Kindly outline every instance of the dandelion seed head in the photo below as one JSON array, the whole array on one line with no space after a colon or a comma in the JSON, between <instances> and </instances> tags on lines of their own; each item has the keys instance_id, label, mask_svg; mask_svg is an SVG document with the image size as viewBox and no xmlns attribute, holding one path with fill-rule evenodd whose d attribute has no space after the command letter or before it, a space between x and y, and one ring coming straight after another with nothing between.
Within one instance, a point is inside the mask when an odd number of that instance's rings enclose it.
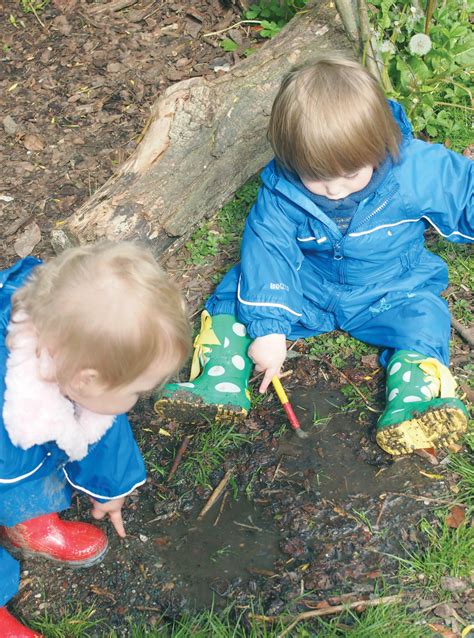
<instances>
[{"instance_id":1,"label":"dandelion seed head","mask_svg":"<svg viewBox=\"0 0 474 638\"><path fill-rule=\"evenodd\" d=\"M427 54L431 50L432 46L431 38L427 35L420 33L413 36L412 37L409 42L409 49L412 54L421 56Z\"/></svg>"}]
</instances>

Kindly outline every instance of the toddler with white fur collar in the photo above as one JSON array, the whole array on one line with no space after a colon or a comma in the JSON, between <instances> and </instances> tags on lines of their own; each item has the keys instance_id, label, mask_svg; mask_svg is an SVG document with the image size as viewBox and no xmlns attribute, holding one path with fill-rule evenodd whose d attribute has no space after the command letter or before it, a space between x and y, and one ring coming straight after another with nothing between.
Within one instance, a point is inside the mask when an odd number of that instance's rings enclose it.
<instances>
[{"instance_id":1,"label":"toddler with white fur collar","mask_svg":"<svg viewBox=\"0 0 474 638\"><path fill-rule=\"evenodd\" d=\"M4 408L0 422L0 538L5 546L23 554L39 554L56 561L77 566L88 566L100 560L107 550L107 538L101 530L87 523L62 521L56 513L69 507L72 491L77 490L88 495L92 503L92 516L98 520L108 515L119 536L125 536L121 510L126 496L145 481L144 465L125 413L133 407L140 395L160 385L182 365L190 349L190 330L181 295L147 250L131 243L106 243L70 249L42 266L37 259L26 258L0 274L0 401ZM0 635L14 635L18 638L37 636L11 616L5 606L18 590L19 564L4 548L0 546L0 570L4 577L0 583Z\"/></svg>"}]
</instances>

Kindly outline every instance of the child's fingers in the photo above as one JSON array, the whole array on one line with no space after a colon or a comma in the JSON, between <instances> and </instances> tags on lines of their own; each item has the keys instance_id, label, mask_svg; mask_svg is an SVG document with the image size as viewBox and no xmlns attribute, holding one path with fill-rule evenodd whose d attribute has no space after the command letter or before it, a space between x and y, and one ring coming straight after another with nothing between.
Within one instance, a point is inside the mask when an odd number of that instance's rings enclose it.
<instances>
[{"instance_id":1,"label":"child's fingers","mask_svg":"<svg viewBox=\"0 0 474 638\"><path fill-rule=\"evenodd\" d=\"M273 377L279 373L279 369L272 368L268 368L265 372L263 379L259 388L259 392L263 394L264 393L265 393L267 389L270 384Z\"/></svg>"},{"instance_id":2,"label":"child's fingers","mask_svg":"<svg viewBox=\"0 0 474 638\"><path fill-rule=\"evenodd\" d=\"M106 512L103 511L95 507L93 507L91 512L94 519L99 520L103 519L106 513Z\"/></svg>"},{"instance_id":3,"label":"child's fingers","mask_svg":"<svg viewBox=\"0 0 474 638\"><path fill-rule=\"evenodd\" d=\"M110 520L120 538L126 538L126 534L121 513L119 509L118 511L110 512L109 514Z\"/></svg>"}]
</instances>

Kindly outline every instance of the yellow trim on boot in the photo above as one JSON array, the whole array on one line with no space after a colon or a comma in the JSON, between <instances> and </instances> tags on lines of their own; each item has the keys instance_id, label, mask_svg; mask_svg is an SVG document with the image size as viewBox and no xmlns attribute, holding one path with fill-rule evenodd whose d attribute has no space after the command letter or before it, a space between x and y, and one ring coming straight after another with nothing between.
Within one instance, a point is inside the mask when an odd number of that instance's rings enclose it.
<instances>
[{"instance_id":1,"label":"yellow trim on boot","mask_svg":"<svg viewBox=\"0 0 474 638\"><path fill-rule=\"evenodd\" d=\"M376 435L377 442L382 449L391 455L399 455L412 453L417 449L425 449L453 443L467 430L467 417L463 411L454 407L447 407L428 411L416 418L404 421L393 426L389 426L378 431Z\"/></svg>"},{"instance_id":2,"label":"yellow trim on boot","mask_svg":"<svg viewBox=\"0 0 474 638\"><path fill-rule=\"evenodd\" d=\"M448 398L455 397L455 392L457 384L452 374L449 369L435 358L428 358L418 363L419 366L422 371L433 379L433 388L430 383L430 388L433 392L433 397ZM434 386L436 383L436 389Z\"/></svg>"},{"instance_id":3,"label":"yellow trim on boot","mask_svg":"<svg viewBox=\"0 0 474 638\"><path fill-rule=\"evenodd\" d=\"M204 355L212 349L205 347L211 345L222 345L212 327L212 317L205 309L201 314L201 325L200 330L194 341L194 352L192 360L190 376L189 381L192 381L198 377L204 364Z\"/></svg>"}]
</instances>

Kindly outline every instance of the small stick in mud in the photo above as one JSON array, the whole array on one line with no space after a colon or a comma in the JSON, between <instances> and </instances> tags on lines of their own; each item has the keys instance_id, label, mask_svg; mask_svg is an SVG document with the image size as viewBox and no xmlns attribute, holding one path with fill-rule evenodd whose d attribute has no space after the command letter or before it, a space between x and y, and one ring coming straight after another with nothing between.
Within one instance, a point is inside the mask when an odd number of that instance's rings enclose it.
<instances>
[{"instance_id":1,"label":"small stick in mud","mask_svg":"<svg viewBox=\"0 0 474 638\"><path fill-rule=\"evenodd\" d=\"M181 445L177 453L170 471L167 478L166 482L169 483L171 479L174 475L180 463L184 453L186 450L190 441L190 436L185 436Z\"/></svg>"},{"instance_id":2,"label":"small stick in mud","mask_svg":"<svg viewBox=\"0 0 474 638\"><path fill-rule=\"evenodd\" d=\"M206 504L198 515L197 520L201 520L204 516L212 507L216 502L228 483L233 474L233 470L228 470L225 474L223 478L217 486L211 495Z\"/></svg>"},{"instance_id":3,"label":"small stick in mud","mask_svg":"<svg viewBox=\"0 0 474 638\"><path fill-rule=\"evenodd\" d=\"M301 426L295 414L287 396L284 390L279 378L275 375L272 379L272 383L278 397L286 413L291 427L299 438L307 438L308 434L301 429Z\"/></svg>"}]
</instances>

